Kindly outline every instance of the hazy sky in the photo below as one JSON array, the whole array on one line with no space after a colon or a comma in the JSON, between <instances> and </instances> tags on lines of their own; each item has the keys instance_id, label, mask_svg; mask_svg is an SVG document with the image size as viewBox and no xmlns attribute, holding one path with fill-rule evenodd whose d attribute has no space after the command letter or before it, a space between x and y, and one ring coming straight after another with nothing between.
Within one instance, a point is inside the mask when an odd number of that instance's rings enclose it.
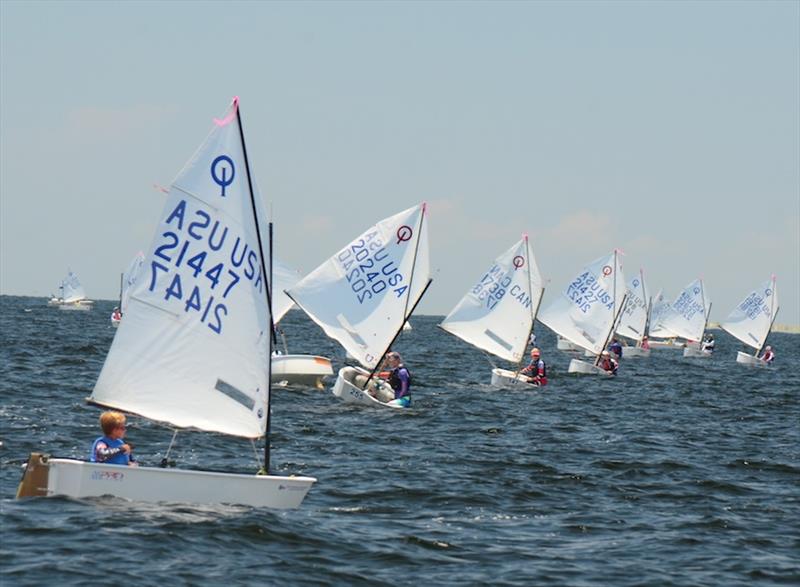
<instances>
[{"instance_id":1,"label":"hazy sky","mask_svg":"<svg viewBox=\"0 0 800 587\"><path fill-rule=\"evenodd\" d=\"M776 273L781 301L780 323L800 323L800 2L760 2L67 2L1 2L0 10L0 293L42 295L54 293L69 267L78 274L91 298L115 299L121 270L151 242L164 200L153 184L168 186L235 95L239 95L250 157L261 191L274 213L277 258L307 273L374 222L423 200L429 202L434 283L417 312L446 314L496 257L528 231L542 272L551 279L544 306L584 264L619 247L628 273L643 267L649 287L673 295L700 275L714 304L712 320L721 320L751 289Z\"/></svg>"}]
</instances>

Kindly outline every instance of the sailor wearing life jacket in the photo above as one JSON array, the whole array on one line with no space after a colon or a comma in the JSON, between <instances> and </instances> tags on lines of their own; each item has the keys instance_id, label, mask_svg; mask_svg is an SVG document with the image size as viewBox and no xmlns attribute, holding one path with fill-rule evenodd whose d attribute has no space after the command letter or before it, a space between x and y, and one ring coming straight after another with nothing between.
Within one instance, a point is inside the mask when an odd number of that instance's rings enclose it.
<instances>
[{"instance_id":1,"label":"sailor wearing life jacket","mask_svg":"<svg viewBox=\"0 0 800 587\"><path fill-rule=\"evenodd\" d=\"M764 350L764 354L759 358L766 363L771 364L775 358L775 354L771 346L767 345Z\"/></svg>"},{"instance_id":2,"label":"sailor wearing life jacket","mask_svg":"<svg viewBox=\"0 0 800 587\"><path fill-rule=\"evenodd\" d=\"M387 403L393 405L404 407L409 407L411 402L410 392L411 374L402 362L400 355L396 352L389 352L387 355L387 364L390 369L388 378L388 382L395 394L395 398Z\"/></svg>"},{"instance_id":3,"label":"sailor wearing life jacket","mask_svg":"<svg viewBox=\"0 0 800 587\"><path fill-rule=\"evenodd\" d=\"M89 461L97 463L135 466L136 464L131 453L132 447L123 440L126 430L126 419L124 414L114 411L106 411L100 417L100 424L104 435L96 439L92 446Z\"/></svg>"},{"instance_id":4,"label":"sailor wearing life jacket","mask_svg":"<svg viewBox=\"0 0 800 587\"><path fill-rule=\"evenodd\" d=\"M546 364L541 358L541 351L537 348L533 348L530 355L531 359L530 363L520 371L520 373L529 377L528 382L534 385L542 386L547 384Z\"/></svg>"},{"instance_id":5,"label":"sailor wearing life jacket","mask_svg":"<svg viewBox=\"0 0 800 587\"><path fill-rule=\"evenodd\" d=\"M608 373L612 375L616 375L618 370L619 364L615 358L605 349L601 354L601 358L600 362L598 366L602 369Z\"/></svg>"}]
</instances>

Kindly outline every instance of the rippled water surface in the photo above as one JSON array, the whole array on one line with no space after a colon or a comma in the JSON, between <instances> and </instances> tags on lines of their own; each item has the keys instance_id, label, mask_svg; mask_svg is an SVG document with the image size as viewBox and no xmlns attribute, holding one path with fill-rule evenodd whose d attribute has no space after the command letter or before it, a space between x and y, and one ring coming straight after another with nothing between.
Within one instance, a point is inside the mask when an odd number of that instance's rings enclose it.
<instances>
[{"instance_id":1,"label":"rippled water surface","mask_svg":"<svg viewBox=\"0 0 800 587\"><path fill-rule=\"evenodd\" d=\"M32 450L83 459L97 434L99 409L85 405L114 334L108 319L113 303L100 302L92 313L64 312L46 307L44 298L0 297L0 434L2 531L0 581L4 585L78 585L116 583L133 585L198 584L357 585L491 584L496 585L800 585L800 336L773 334L779 362L771 369L748 369L733 362L740 343L720 331L716 356L709 360L685 360L677 350L655 350L651 358L625 360L618 378L611 380L566 375L569 356L556 350L553 335L536 325L552 383L547 388L497 392L488 386L490 365L482 354L437 328L438 316L412 317L413 331L403 333L397 344L414 376L413 410L401 411L347 407L326 391L277 389L273 395L272 471L319 478L300 509L283 512L228 506L147 505L116 499L13 498L22 463ZM255 468L250 442L210 434L181 432L172 453L180 465L244 471ZM290 351L328 355L341 367L345 354L299 312L292 311L284 324ZM128 432L141 462L158 464L171 439L170 430L133 416Z\"/></svg>"}]
</instances>

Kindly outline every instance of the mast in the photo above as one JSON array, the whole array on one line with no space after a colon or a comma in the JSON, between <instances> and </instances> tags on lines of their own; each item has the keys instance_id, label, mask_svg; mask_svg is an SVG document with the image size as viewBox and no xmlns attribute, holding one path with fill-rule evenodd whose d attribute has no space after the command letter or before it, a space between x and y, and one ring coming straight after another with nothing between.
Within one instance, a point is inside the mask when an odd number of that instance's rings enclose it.
<instances>
[{"instance_id":1,"label":"mast","mask_svg":"<svg viewBox=\"0 0 800 587\"><path fill-rule=\"evenodd\" d=\"M122 306L123 286L124 277L124 273L121 273L120 276L119 300L119 307L121 313Z\"/></svg>"},{"instance_id":2,"label":"mast","mask_svg":"<svg viewBox=\"0 0 800 587\"><path fill-rule=\"evenodd\" d=\"M617 323L621 314L624 309L627 298L627 291L626 291L619 306L619 308L616 312L609 331L605 339L601 352L597 357L595 361L595 366L599 365L600 359L602 355L602 350L605 350L614 332L615 332ZM616 286L617 274L617 268L619 264L617 261L618 250L615 248L614 255L614 284L613 284L615 295L617 290ZM616 305L616 298L615 296L614 304Z\"/></svg>"},{"instance_id":3,"label":"mast","mask_svg":"<svg viewBox=\"0 0 800 587\"><path fill-rule=\"evenodd\" d=\"M532 291L530 281L530 277L531 265L530 261L531 257L528 236L527 234L523 234L526 250L528 277L526 281L529 299L532 298ZM526 341L530 340L531 335L534 330L535 319L543 297L544 288L542 286L540 295L536 305L532 310L531 317L531 326L528 332ZM518 376L522 369L522 365L525 359L525 354L523 350L523 354L517 366L517 369L515 373L515 379ZM526 349L527 347L527 341L524 347Z\"/></svg>"},{"instance_id":4,"label":"mast","mask_svg":"<svg viewBox=\"0 0 800 587\"><path fill-rule=\"evenodd\" d=\"M424 220L427 209L427 204L423 203L418 227L411 273L409 280L408 293L404 309L403 321L396 333L390 342L388 347L384 350L375 366L372 370L363 388L366 389L375 374L380 368L386 354L397 339L410 315L419 303L432 282L432 277L428 282L417 300L411 309L408 313L408 304L410 300L416 266L416 261L418 254L419 244L421 239Z\"/></svg>"},{"instance_id":5,"label":"mast","mask_svg":"<svg viewBox=\"0 0 800 587\"><path fill-rule=\"evenodd\" d=\"M776 288L776 277L774 274L772 277L772 290L773 292L770 310L770 312L773 316L766 336L754 355L757 358L761 353L771 330L774 324L778 311L774 311L774 306L776 295L775 296Z\"/></svg>"},{"instance_id":6,"label":"mast","mask_svg":"<svg viewBox=\"0 0 800 587\"><path fill-rule=\"evenodd\" d=\"M250 167L242 125L238 97L235 97L234 103L245 165L252 210L259 251L260 268L265 280L265 292L269 319L270 339L274 338L274 326L272 316L272 304L271 295L272 279L271 268L272 222L269 223L270 269L268 274L265 264L262 240L252 182ZM265 427L264 472L269 475L270 465L270 427L271 379L271 343L267 351L267 383L265 413L266 420Z\"/></svg>"}]
</instances>

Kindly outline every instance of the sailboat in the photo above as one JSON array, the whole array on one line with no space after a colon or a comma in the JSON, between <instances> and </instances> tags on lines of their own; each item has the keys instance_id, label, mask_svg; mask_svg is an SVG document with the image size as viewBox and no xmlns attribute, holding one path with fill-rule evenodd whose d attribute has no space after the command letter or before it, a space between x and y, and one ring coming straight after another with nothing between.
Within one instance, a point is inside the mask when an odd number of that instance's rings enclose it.
<instances>
[{"instance_id":1,"label":"sailboat","mask_svg":"<svg viewBox=\"0 0 800 587\"><path fill-rule=\"evenodd\" d=\"M623 357L627 358L638 357L650 357L650 349L642 346L643 338L647 336L647 329L650 307L650 302L648 298L642 268L638 274L632 277L627 287L627 302L620 318L616 333L636 342L635 346L625 347Z\"/></svg>"},{"instance_id":2,"label":"sailboat","mask_svg":"<svg viewBox=\"0 0 800 587\"><path fill-rule=\"evenodd\" d=\"M441 328L481 350L507 361L519 364L515 371L500 368L492 363L491 384L497 386L520 383L527 384L528 378L519 374L520 368L544 291L543 282L526 234L520 240L498 257L490 267L440 324Z\"/></svg>"},{"instance_id":3,"label":"sailboat","mask_svg":"<svg viewBox=\"0 0 800 587\"><path fill-rule=\"evenodd\" d=\"M610 255L599 258L588 265L570 282L560 296L539 315L539 320L557 334L597 356L593 364L575 358L570 361L568 372L585 374L610 375L598 366L601 352L605 350L614 331L626 302L625 283L619 251L615 250Z\"/></svg>"},{"instance_id":4,"label":"sailboat","mask_svg":"<svg viewBox=\"0 0 800 587\"><path fill-rule=\"evenodd\" d=\"M361 366L340 368L332 393L346 403L395 408L401 407L386 403L394 397L376 374L386 354L431 283L426 204L422 203L378 222L341 249L287 292L290 298L318 324L329 337L337 341ZM377 397L365 390L373 391Z\"/></svg>"},{"instance_id":5,"label":"sailboat","mask_svg":"<svg viewBox=\"0 0 800 587\"><path fill-rule=\"evenodd\" d=\"M245 474L170 468L129 467L31 454L17 497L63 495L78 498L107 495L148 502L225 503L274 508L297 508L316 478L269 475L271 308L270 299L270 242L265 242L264 211L249 165L237 97L224 118L216 121L209 136L174 180L153 241L146 254L144 275L132 286L127 312L114 339L88 403L137 415L179 429L193 429L255 440L265 436L263 474Z\"/></svg>"},{"instance_id":6,"label":"sailboat","mask_svg":"<svg viewBox=\"0 0 800 587\"><path fill-rule=\"evenodd\" d=\"M59 287L60 297L53 297L49 300L48 305L57 307L61 310L71 310L88 311L92 309L94 302L88 299L84 289L76 274L70 270Z\"/></svg>"},{"instance_id":7,"label":"sailboat","mask_svg":"<svg viewBox=\"0 0 800 587\"><path fill-rule=\"evenodd\" d=\"M145 259L143 252L139 252L131 261L125 272L120 275L120 291L118 308L112 313L111 320L112 327L118 327L127 309L131 288L135 283L141 272Z\"/></svg>"},{"instance_id":8,"label":"sailboat","mask_svg":"<svg viewBox=\"0 0 800 587\"><path fill-rule=\"evenodd\" d=\"M773 325L779 309L776 276L772 277L748 294L742 302L736 307L722 324L721 328L745 344L755 349L755 353L751 355L737 350L736 362L750 366L764 366L768 364L759 358Z\"/></svg>"},{"instance_id":9,"label":"sailboat","mask_svg":"<svg viewBox=\"0 0 800 587\"><path fill-rule=\"evenodd\" d=\"M648 328L649 346L653 349L663 348L674 349L683 349L684 343L677 341L674 334L662 326L662 321L669 312L671 304L669 298L664 295L662 290L661 290L652 298L649 315Z\"/></svg>"},{"instance_id":10,"label":"sailboat","mask_svg":"<svg viewBox=\"0 0 800 587\"><path fill-rule=\"evenodd\" d=\"M290 354L286 343L286 339L278 325L287 312L294 306L294 302L286 295L285 290L290 289L300 280L300 274L291 267L275 259L273 265L273 319L281 336L283 344L283 352L273 351L271 376L273 384L279 384L285 386L295 386L323 388L323 380L327 377L334 375L330 359L322 356L312 355Z\"/></svg>"},{"instance_id":11,"label":"sailboat","mask_svg":"<svg viewBox=\"0 0 800 587\"><path fill-rule=\"evenodd\" d=\"M663 328L674 336L685 339L686 343L683 353L683 357L699 358L710 357L711 353L702 350L701 346L711 309L711 303L704 289L703 280L698 278L687 285L665 313L660 323Z\"/></svg>"}]
</instances>

